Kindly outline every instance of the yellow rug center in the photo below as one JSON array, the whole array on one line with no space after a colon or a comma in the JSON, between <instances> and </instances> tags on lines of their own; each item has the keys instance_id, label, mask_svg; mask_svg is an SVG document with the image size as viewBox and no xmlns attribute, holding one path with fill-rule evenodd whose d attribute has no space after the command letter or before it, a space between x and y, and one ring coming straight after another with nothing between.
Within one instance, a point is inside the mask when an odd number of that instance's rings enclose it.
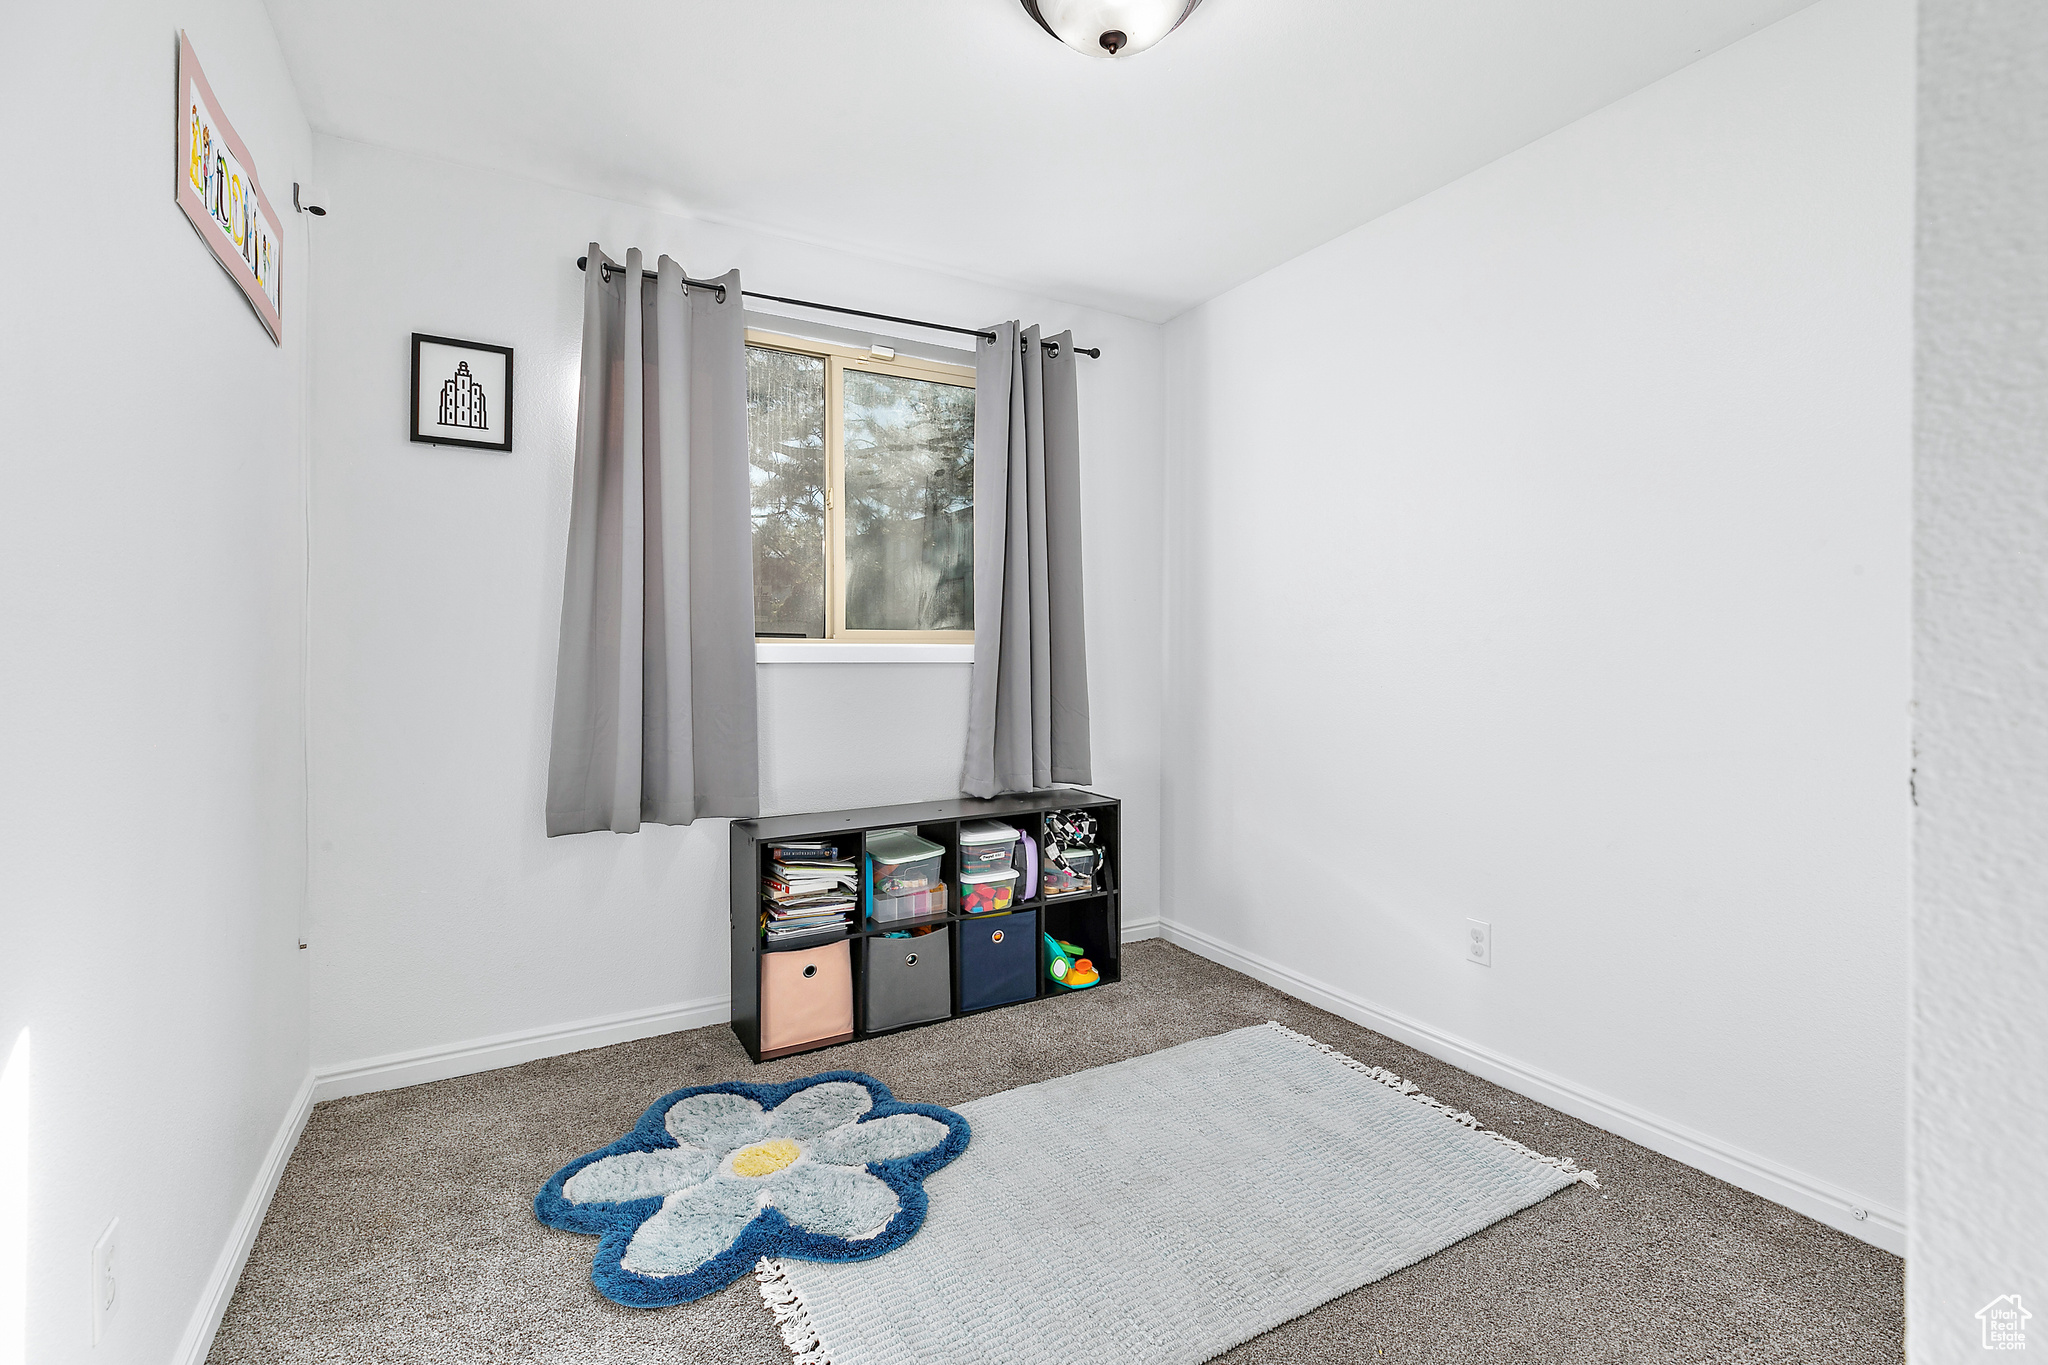
<instances>
[{"instance_id":1,"label":"yellow rug center","mask_svg":"<svg viewBox=\"0 0 2048 1365\"><path fill-rule=\"evenodd\" d=\"M787 1167L796 1161L800 1154L800 1149L796 1143L787 1139L777 1139L746 1148L735 1155L731 1164L735 1174L745 1177L765 1177Z\"/></svg>"}]
</instances>

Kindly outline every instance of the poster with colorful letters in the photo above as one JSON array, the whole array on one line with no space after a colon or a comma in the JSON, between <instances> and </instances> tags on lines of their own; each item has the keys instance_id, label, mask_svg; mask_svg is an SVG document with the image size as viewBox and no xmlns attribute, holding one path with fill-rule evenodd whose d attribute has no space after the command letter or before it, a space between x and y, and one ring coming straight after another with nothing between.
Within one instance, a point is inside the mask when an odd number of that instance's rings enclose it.
<instances>
[{"instance_id":1,"label":"poster with colorful letters","mask_svg":"<svg viewBox=\"0 0 2048 1365\"><path fill-rule=\"evenodd\" d=\"M280 246L282 225L259 184L252 158L221 110L188 38L179 32L177 148L177 203L229 275L237 282L274 342L281 344Z\"/></svg>"}]
</instances>

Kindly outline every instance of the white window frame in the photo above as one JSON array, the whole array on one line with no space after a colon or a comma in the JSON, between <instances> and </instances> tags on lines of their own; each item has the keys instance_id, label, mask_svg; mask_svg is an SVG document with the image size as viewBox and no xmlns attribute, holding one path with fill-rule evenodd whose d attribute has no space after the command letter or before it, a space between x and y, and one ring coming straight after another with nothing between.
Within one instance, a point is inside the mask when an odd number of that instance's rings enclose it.
<instances>
[{"instance_id":1,"label":"white window frame","mask_svg":"<svg viewBox=\"0 0 2048 1365\"><path fill-rule=\"evenodd\" d=\"M910 356L880 357L870 351L748 327L745 333L746 345L817 357L825 362L826 527L825 564L826 635L821 639L757 638L758 661L858 661L872 655L875 646L945 646L943 651L929 648L903 651L896 661L954 662L971 658L973 630L849 630L845 628L844 425L844 371L849 370L925 380L975 389L974 368Z\"/></svg>"}]
</instances>

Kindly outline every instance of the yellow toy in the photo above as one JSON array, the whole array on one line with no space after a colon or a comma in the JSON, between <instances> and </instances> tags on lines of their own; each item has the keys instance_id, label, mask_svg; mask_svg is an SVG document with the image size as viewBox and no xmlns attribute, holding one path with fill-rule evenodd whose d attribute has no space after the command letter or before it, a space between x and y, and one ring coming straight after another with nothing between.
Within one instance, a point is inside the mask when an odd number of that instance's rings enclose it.
<instances>
[{"instance_id":1,"label":"yellow toy","mask_svg":"<svg viewBox=\"0 0 2048 1365\"><path fill-rule=\"evenodd\" d=\"M1056 939L1048 933L1043 935L1049 956L1047 971L1052 984L1057 988L1071 990L1083 989L1098 983L1101 979L1098 971L1079 946Z\"/></svg>"}]
</instances>

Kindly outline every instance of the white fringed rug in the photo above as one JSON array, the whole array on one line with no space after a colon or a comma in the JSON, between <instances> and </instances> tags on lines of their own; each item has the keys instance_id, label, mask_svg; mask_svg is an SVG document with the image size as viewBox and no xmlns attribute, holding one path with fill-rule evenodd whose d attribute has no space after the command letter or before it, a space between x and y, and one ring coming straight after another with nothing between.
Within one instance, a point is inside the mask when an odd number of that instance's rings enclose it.
<instances>
[{"instance_id":1,"label":"white fringed rug","mask_svg":"<svg viewBox=\"0 0 2048 1365\"><path fill-rule=\"evenodd\" d=\"M1576 1182L1597 1185L1595 1174L1485 1130L1385 1070L1361 1064L1276 1023L1231 1032L958 1106L973 1127L968 1151L926 1181L931 1213L908 1244L871 1262L762 1261L757 1276L798 1365L1194 1365L1341 1295L1413 1263Z\"/></svg>"}]
</instances>

